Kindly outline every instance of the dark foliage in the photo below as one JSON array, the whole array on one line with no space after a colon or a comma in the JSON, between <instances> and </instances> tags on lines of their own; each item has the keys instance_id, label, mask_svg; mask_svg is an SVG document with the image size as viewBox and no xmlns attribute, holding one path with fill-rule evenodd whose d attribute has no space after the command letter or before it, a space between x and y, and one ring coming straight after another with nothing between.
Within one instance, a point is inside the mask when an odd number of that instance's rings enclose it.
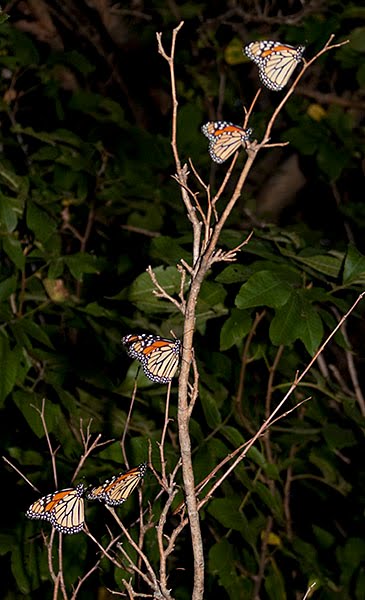
<instances>
[{"instance_id":1,"label":"dark foliage","mask_svg":"<svg viewBox=\"0 0 365 600\"><path fill-rule=\"evenodd\" d=\"M234 264L213 266L198 298L194 348L200 376L199 393L190 426L195 480L200 483L220 461L255 433L323 342L365 287L364 128L364 9L338 0L281 3L221 2L80 2L42 1L10 3L0 27L1 100L0 219L0 392L2 453L18 471L4 461L1 547L2 598L53 598L53 589L40 522L25 520L25 510L38 497L21 475L25 476L44 494L56 489L50 452L39 412L45 398L45 420L56 459L59 488L71 485L84 448L82 436L90 422L92 440L100 433L105 444L89 454L75 480L95 483L124 469L123 446L131 466L147 461L150 442L155 470L161 472L159 447L166 405L166 386L152 383L138 370L138 385L130 422L128 416L137 369L122 348L121 337L132 332L182 337L184 319L174 305L157 297L146 269L151 264L159 282L175 298L181 290L176 263L191 262L192 230L176 183L171 144L171 100L168 68L157 51L156 30L170 41L172 29L184 19L177 43L175 65L179 100L178 147L184 162L189 160L216 192L227 169L212 164L200 125L216 118L240 123L260 84L255 66L242 54L242 46L254 39L279 39L306 46L307 61L321 49L331 34L350 43L321 57L306 74L275 124L272 141L290 144L261 152L219 242L225 250L237 246L253 230L253 237ZM285 411L310 396L309 400L271 427L200 511L206 562L206 598L279 600L303 598L311 582L316 581L314 597L323 600L363 599L365 582L364 469L361 451L365 421L363 362L364 308L361 302L294 392ZM78 598L109 598L107 589L126 591L122 580L131 580L139 593L151 593L145 582L133 574L115 546L121 569L105 557L76 593ZM81 532L64 540L63 569L67 594L99 559L98 548ZM184 528L168 561L168 586L174 599L191 599L192 557L188 527ZM102 505L86 504L87 527L105 549L109 541L107 526L118 536L116 522ZM259 140L282 94L263 89L249 124ZM146 520L158 521L165 499L151 470L144 479L142 504ZM170 422L165 447L168 474L180 458L176 424L176 378L170 401ZM137 492L117 512L134 540L138 540L138 496ZM143 550L158 573L160 557L154 527L146 531ZM169 513L166 530L171 533L181 518ZM124 551L137 562L136 550L122 537ZM181 487L173 503L174 510L184 498Z\"/></svg>"}]
</instances>

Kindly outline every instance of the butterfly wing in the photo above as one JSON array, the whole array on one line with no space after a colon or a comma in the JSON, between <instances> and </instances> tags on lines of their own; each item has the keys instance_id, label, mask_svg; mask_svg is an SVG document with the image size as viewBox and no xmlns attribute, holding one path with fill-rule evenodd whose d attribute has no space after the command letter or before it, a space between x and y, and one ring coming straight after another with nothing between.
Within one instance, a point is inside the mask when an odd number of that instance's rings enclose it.
<instances>
[{"instance_id":1,"label":"butterfly wing","mask_svg":"<svg viewBox=\"0 0 365 600\"><path fill-rule=\"evenodd\" d=\"M122 337L122 342L126 349L129 356L136 359L140 361L143 360L144 355L143 353L143 349L153 342L158 336L154 336L150 334L130 334Z\"/></svg>"},{"instance_id":2,"label":"butterfly wing","mask_svg":"<svg viewBox=\"0 0 365 600\"><path fill-rule=\"evenodd\" d=\"M130 334L122 338L122 342L130 356L140 361L142 365L145 375L151 380L158 383L169 383L174 376L180 363L181 345L180 339L172 340L149 334L139 334L141 335Z\"/></svg>"},{"instance_id":3,"label":"butterfly wing","mask_svg":"<svg viewBox=\"0 0 365 600\"><path fill-rule=\"evenodd\" d=\"M42 519L49 520L50 514L49 506L53 506L53 500L55 496L62 492L55 492L42 497L31 504L31 505L25 513L27 518L34 519ZM71 491L72 487L71 489L63 490L64 492Z\"/></svg>"},{"instance_id":4,"label":"butterfly wing","mask_svg":"<svg viewBox=\"0 0 365 600\"><path fill-rule=\"evenodd\" d=\"M305 46L300 46L296 47L272 41L263 41L259 42L253 42L244 48L245 54L258 65L259 71L259 76L263 84L268 88L274 91L279 91L286 85L297 65L301 61Z\"/></svg>"},{"instance_id":5,"label":"butterfly wing","mask_svg":"<svg viewBox=\"0 0 365 600\"><path fill-rule=\"evenodd\" d=\"M41 519L48 520L52 525L56 529L62 533L73 534L81 531L84 525L84 486L81 482L76 488L67 488L47 495L34 502L29 508L26 513L27 517L33 519Z\"/></svg>"},{"instance_id":6,"label":"butterfly wing","mask_svg":"<svg viewBox=\"0 0 365 600\"><path fill-rule=\"evenodd\" d=\"M138 485L145 475L147 467L147 463L143 463L125 473L122 473L113 477L109 480L106 480L103 484L92 489L87 495L88 499L92 500L97 499L104 502L108 505L113 506L121 505L125 501Z\"/></svg>"},{"instance_id":7,"label":"butterfly wing","mask_svg":"<svg viewBox=\"0 0 365 600\"><path fill-rule=\"evenodd\" d=\"M178 368L180 360L181 344L180 340L158 340L145 349L145 357L143 361L143 370L146 376L151 380L158 383L169 383L174 376Z\"/></svg>"},{"instance_id":8,"label":"butterfly wing","mask_svg":"<svg viewBox=\"0 0 365 600\"><path fill-rule=\"evenodd\" d=\"M201 129L203 133L209 140L209 152L211 157L214 162L221 163L225 161L235 152L246 145L252 130L250 129L245 130L241 127L225 121L212 121L203 125Z\"/></svg>"}]
</instances>

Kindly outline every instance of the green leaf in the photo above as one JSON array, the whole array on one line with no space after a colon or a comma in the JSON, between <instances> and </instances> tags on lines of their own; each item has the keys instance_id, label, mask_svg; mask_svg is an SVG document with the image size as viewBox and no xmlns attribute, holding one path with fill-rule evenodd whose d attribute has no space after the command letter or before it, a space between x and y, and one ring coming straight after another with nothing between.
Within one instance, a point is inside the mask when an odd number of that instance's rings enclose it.
<instances>
[{"instance_id":1,"label":"green leaf","mask_svg":"<svg viewBox=\"0 0 365 600\"><path fill-rule=\"evenodd\" d=\"M253 275L240 289L237 295L235 303L238 308L243 309L264 305L275 308L282 306L286 303L291 294L292 290L291 286L275 273L267 271L262 271Z\"/></svg>"},{"instance_id":2,"label":"green leaf","mask_svg":"<svg viewBox=\"0 0 365 600\"><path fill-rule=\"evenodd\" d=\"M39 61L39 55L35 45L32 41L30 36L23 33L17 29L13 25L12 36L12 43L14 44L14 48L16 48L16 57L20 64L28 70L32 64L37 64Z\"/></svg>"},{"instance_id":3,"label":"green leaf","mask_svg":"<svg viewBox=\"0 0 365 600\"><path fill-rule=\"evenodd\" d=\"M93 302L83 307L81 306L77 306L76 309L77 310L96 317L104 317L109 319L113 319L116 315L115 312L107 309L95 302Z\"/></svg>"},{"instance_id":4,"label":"green leaf","mask_svg":"<svg viewBox=\"0 0 365 600\"><path fill-rule=\"evenodd\" d=\"M80 111L83 115L88 114L92 115L93 119L100 122L109 122L114 123L120 126L126 126L126 121L124 114L123 109L120 103L115 101L110 98L106 98L101 95L79 89L73 93L69 104L70 108L76 111Z\"/></svg>"},{"instance_id":5,"label":"green leaf","mask_svg":"<svg viewBox=\"0 0 365 600\"><path fill-rule=\"evenodd\" d=\"M225 425L220 428L220 430L221 434L231 443L234 448L236 448L242 445L245 441L240 431L234 427L226 425Z\"/></svg>"},{"instance_id":6,"label":"green leaf","mask_svg":"<svg viewBox=\"0 0 365 600\"><path fill-rule=\"evenodd\" d=\"M0 194L0 225L6 232L10 233L14 231L17 225L18 218L22 212L17 210L17 203L16 199L10 198Z\"/></svg>"},{"instance_id":7,"label":"green leaf","mask_svg":"<svg viewBox=\"0 0 365 600\"><path fill-rule=\"evenodd\" d=\"M0 301L6 300L9 296L15 292L17 283L17 279L15 275L14 275L0 282Z\"/></svg>"},{"instance_id":8,"label":"green leaf","mask_svg":"<svg viewBox=\"0 0 365 600\"><path fill-rule=\"evenodd\" d=\"M257 481L254 486L254 490L258 495L262 501L275 516L276 520L284 522L284 518L283 505L280 496L276 492L272 494L269 488L263 484L261 482Z\"/></svg>"},{"instance_id":9,"label":"green leaf","mask_svg":"<svg viewBox=\"0 0 365 600\"><path fill-rule=\"evenodd\" d=\"M39 414L31 404L35 405L40 404L33 396L30 392L28 393L21 390L18 390L13 393L13 399L15 404L19 409L24 418L34 433L40 438L44 436L44 429L43 429Z\"/></svg>"},{"instance_id":10,"label":"green leaf","mask_svg":"<svg viewBox=\"0 0 365 600\"><path fill-rule=\"evenodd\" d=\"M25 257L23 253L21 244L19 240L10 236L6 236L2 242L4 251L19 270L24 270L25 264Z\"/></svg>"},{"instance_id":11,"label":"green leaf","mask_svg":"<svg viewBox=\"0 0 365 600\"><path fill-rule=\"evenodd\" d=\"M220 425L222 420L218 407L214 398L206 388L202 387L200 390L200 397L203 410L206 421L210 428L214 429Z\"/></svg>"},{"instance_id":12,"label":"green leaf","mask_svg":"<svg viewBox=\"0 0 365 600\"><path fill-rule=\"evenodd\" d=\"M3 25L10 17L7 13L3 12L1 12L0 15L0 25Z\"/></svg>"},{"instance_id":13,"label":"green leaf","mask_svg":"<svg viewBox=\"0 0 365 600\"><path fill-rule=\"evenodd\" d=\"M159 261L163 261L171 265L176 265L183 259L188 263L191 259L191 254L184 249L178 242L176 239L166 236L159 236L152 239L150 253L151 257Z\"/></svg>"},{"instance_id":14,"label":"green leaf","mask_svg":"<svg viewBox=\"0 0 365 600\"><path fill-rule=\"evenodd\" d=\"M336 488L337 491L343 495L347 495L351 490L351 485L347 483L337 470L336 467L330 459L330 458L316 450L314 450L310 453L309 458L310 462L316 466L320 471L325 482L330 485Z\"/></svg>"},{"instance_id":15,"label":"green leaf","mask_svg":"<svg viewBox=\"0 0 365 600\"><path fill-rule=\"evenodd\" d=\"M65 64L69 64L83 75L87 75L95 71L96 67L89 62L86 58L85 55L75 50L70 51L62 53L62 60Z\"/></svg>"},{"instance_id":16,"label":"green leaf","mask_svg":"<svg viewBox=\"0 0 365 600\"><path fill-rule=\"evenodd\" d=\"M350 283L358 283L363 285L365 282L365 257L358 251L356 247L350 244L347 252L344 264L343 275L343 283L348 285Z\"/></svg>"},{"instance_id":17,"label":"green leaf","mask_svg":"<svg viewBox=\"0 0 365 600\"><path fill-rule=\"evenodd\" d=\"M101 265L100 261L98 260L96 256L81 252L68 256L64 256L64 261L74 278L80 281L83 279L83 275L86 274L100 273Z\"/></svg>"},{"instance_id":18,"label":"green leaf","mask_svg":"<svg viewBox=\"0 0 365 600\"><path fill-rule=\"evenodd\" d=\"M234 564L235 552L234 548L227 539L224 538L212 546L209 552L209 570L216 575L220 575L224 573L228 573L231 574L235 572Z\"/></svg>"},{"instance_id":19,"label":"green leaf","mask_svg":"<svg viewBox=\"0 0 365 600\"><path fill-rule=\"evenodd\" d=\"M315 352L319 345L323 335L323 326L320 318L315 310L302 293L298 293L294 290L285 305L277 309L270 326L270 338L273 344L278 345L289 345L298 339L302 341L310 355Z\"/></svg>"},{"instance_id":20,"label":"green leaf","mask_svg":"<svg viewBox=\"0 0 365 600\"><path fill-rule=\"evenodd\" d=\"M218 578L218 582L225 590L231 600L245 600L252 597L253 584L248 577L244 578L242 575L238 576L236 570L236 549L234 545L230 543L227 539L224 538L212 546L209 552L209 559L208 564L210 573Z\"/></svg>"},{"instance_id":21,"label":"green leaf","mask_svg":"<svg viewBox=\"0 0 365 600\"><path fill-rule=\"evenodd\" d=\"M349 165L350 159L347 148L343 147L344 146L339 147L329 140L321 143L317 155L317 161L319 166L331 182L337 181L341 175L343 170Z\"/></svg>"},{"instance_id":22,"label":"green leaf","mask_svg":"<svg viewBox=\"0 0 365 600\"><path fill-rule=\"evenodd\" d=\"M20 215L24 207L25 201L28 195L29 185L29 181L28 177L18 175L13 169L8 167L4 162L0 162L0 177L4 185L6 185L17 196L12 198L17 204Z\"/></svg>"},{"instance_id":23,"label":"green leaf","mask_svg":"<svg viewBox=\"0 0 365 600\"><path fill-rule=\"evenodd\" d=\"M154 313L175 312L177 309L173 304L163 299L157 297L154 293L156 289L150 277L146 272L138 276L128 290L117 297L122 297L126 296L129 301L140 309L148 314ZM153 269L155 275L158 282L169 295L173 296L179 293L181 277L176 267L164 267L160 266Z\"/></svg>"},{"instance_id":24,"label":"green leaf","mask_svg":"<svg viewBox=\"0 0 365 600\"><path fill-rule=\"evenodd\" d=\"M324 333L323 324L319 315L313 306L307 302L302 300L301 314L303 319L301 335L299 337L310 355L313 356L322 341Z\"/></svg>"},{"instance_id":25,"label":"green leaf","mask_svg":"<svg viewBox=\"0 0 365 600\"><path fill-rule=\"evenodd\" d=\"M57 224L56 220L51 217L47 212L39 207L36 203L29 201L27 205L27 213L26 218L28 227L34 232L36 238L43 243L47 241L48 237L49 239L57 229Z\"/></svg>"},{"instance_id":26,"label":"green leaf","mask_svg":"<svg viewBox=\"0 0 365 600\"><path fill-rule=\"evenodd\" d=\"M294 260L303 264L327 276L334 278L338 278L342 265L343 261L343 257L342 253L338 253L337 256L325 255L311 255L313 256L295 255L289 254Z\"/></svg>"},{"instance_id":27,"label":"green leaf","mask_svg":"<svg viewBox=\"0 0 365 600\"><path fill-rule=\"evenodd\" d=\"M219 305L223 305L227 294L227 292L223 285L215 282L205 281L202 285L198 299L197 306L197 313L206 311L207 309L211 308L215 311Z\"/></svg>"},{"instance_id":28,"label":"green leaf","mask_svg":"<svg viewBox=\"0 0 365 600\"><path fill-rule=\"evenodd\" d=\"M60 154L60 150L58 148L50 146L43 146L33 153L32 152L31 158L32 162L39 161L37 162L48 161L54 161L58 158Z\"/></svg>"},{"instance_id":29,"label":"green leaf","mask_svg":"<svg viewBox=\"0 0 365 600\"><path fill-rule=\"evenodd\" d=\"M22 594L27 595L31 594L31 588L29 579L24 566L24 558L22 554L21 550L19 546L14 546L11 553L11 571L13 575L19 589Z\"/></svg>"},{"instance_id":30,"label":"green leaf","mask_svg":"<svg viewBox=\"0 0 365 600\"><path fill-rule=\"evenodd\" d=\"M327 550L332 547L336 540L335 536L326 530L314 524L313 524L312 528L315 535L318 541L320 546L326 550Z\"/></svg>"},{"instance_id":31,"label":"green leaf","mask_svg":"<svg viewBox=\"0 0 365 600\"><path fill-rule=\"evenodd\" d=\"M235 530L240 532L248 543L253 543L254 541L253 535L246 517L240 512L239 507L242 500L240 496L236 498L221 498L212 500L208 507L208 512L220 523L226 528Z\"/></svg>"},{"instance_id":32,"label":"green leaf","mask_svg":"<svg viewBox=\"0 0 365 600\"><path fill-rule=\"evenodd\" d=\"M50 132L39 132L35 131L32 127L27 127L23 128L18 124L14 126L14 131L21 134L28 135L36 139L54 146L58 144L64 144L64 148L70 146L76 149L80 149L85 145L81 138L71 131L66 129L61 128L55 129Z\"/></svg>"},{"instance_id":33,"label":"green leaf","mask_svg":"<svg viewBox=\"0 0 365 600\"><path fill-rule=\"evenodd\" d=\"M228 349L235 345L239 345L250 330L252 323L252 318L247 312L233 308L229 317L225 322L221 330L220 337L220 350L223 351Z\"/></svg>"},{"instance_id":34,"label":"green leaf","mask_svg":"<svg viewBox=\"0 0 365 600\"><path fill-rule=\"evenodd\" d=\"M285 140L289 141L295 147L299 149L302 154L309 156L311 156L316 153L318 147L321 142L321 132L318 127L316 127L308 120L306 124L308 125L299 127L295 127L288 129L285 133Z\"/></svg>"},{"instance_id":35,"label":"green leaf","mask_svg":"<svg viewBox=\"0 0 365 600\"><path fill-rule=\"evenodd\" d=\"M240 282L245 281L252 275L252 268L244 265L238 264L232 264L225 268L215 279L218 282L224 284L228 284Z\"/></svg>"},{"instance_id":36,"label":"green leaf","mask_svg":"<svg viewBox=\"0 0 365 600\"><path fill-rule=\"evenodd\" d=\"M1 367L0 388L0 406L3 406L5 399L12 390L15 384L17 373L19 357L19 352L11 350L8 339L0 332L0 363Z\"/></svg>"},{"instance_id":37,"label":"green leaf","mask_svg":"<svg viewBox=\"0 0 365 600\"><path fill-rule=\"evenodd\" d=\"M352 447L358 444L358 441L353 432L349 429L345 429L345 428L334 423L323 426L322 432L325 439L328 445L331 449L336 451L345 448Z\"/></svg>"},{"instance_id":38,"label":"green leaf","mask_svg":"<svg viewBox=\"0 0 365 600\"><path fill-rule=\"evenodd\" d=\"M52 343L49 338L45 330L46 329L35 322L35 321L28 318L24 318L19 320L13 325L18 329L22 330L30 337L34 339L43 344L49 348L54 348Z\"/></svg>"},{"instance_id":39,"label":"green leaf","mask_svg":"<svg viewBox=\"0 0 365 600\"><path fill-rule=\"evenodd\" d=\"M342 568L341 579L342 583L347 587L354 573L365 560L365 542L362 538L354 537L349 537L343 547L338 547L336 553L338 561Z\"/></svg>"},{"instance_id":40,"label":"green leaf","mask_svg":"<svg viewBox=\"0 0 365 600\"><path fill-rule=\"evenodd\" d=\"M273 558L271 558L267 572L264 579L264 585L267 595L270 600L286 600L287 596L286 595L284 578L277 565Z\"/></svg>"},{"instance_id":41,"label":"green leaf","mask_svg":"<svg viewBox=\"0 0 365 600\"><path fill-rule=\"evenodd\" d=\"M14 534L6 533L2 533L4 534L0 534L0 556L2 556L8 553L17 543L16 537Z\"/></svg>"},{"instance_id":42,"label":"green leaf","mask_svg":"<svg viewBox=\"0 0 365 600\"><path fill-rule=\"evenodd\" d=\"M225 61L230 65L234 65L241 64L250 60L246 56L242 51L242 40L238 38L234 37L230 41L226 47L225 46L224 55Z\"/></svg>"},{"instance_id":43,"label":"green leaf","mask_svg":"<svg viewBox=\"0 0 365 600\"><path fill-rule=\"evenodd\" d=\"M358 83L360 87L364 87L365 85L365 64L362 64L358 69L356 74L356 78Z\"/></svg>"},{"instance_id":44,"label":"green leaf","mask_svg":"<svg viewBox=\"0 0 365 600\"><path fill-rule=\"evenodd\" d=\"M51 280L56 280L62 276L63 274L65 264L64 259L64 257L59 257L54 260L50 261L50 265L48 271L48 279Z\"/></svg>"},{"instance_id":45,"label":"green leaf","mask_svg":"<svg viewBox=\"0 0 365 600\"><path fill-rule=\"evenodd\" d=\"M353 29L349 35L350 44L352 48L358 52L363 53L365 53L365 27L358 27Z\"/></svg>"}]
</instances>

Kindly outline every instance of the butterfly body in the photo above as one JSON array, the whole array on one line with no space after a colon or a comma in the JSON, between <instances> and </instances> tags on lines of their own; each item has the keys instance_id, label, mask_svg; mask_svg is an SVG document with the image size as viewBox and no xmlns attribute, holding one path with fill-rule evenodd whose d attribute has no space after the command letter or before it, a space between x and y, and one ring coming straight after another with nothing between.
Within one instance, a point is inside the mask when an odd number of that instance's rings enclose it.
<instances>
[{"instance_id":1,"label":"butterfly body","mask_svg":"<svg viewBox=\"0 0 365 600\"><path fill-rule=\"evenodd\" d=\"M304 46L300 46L296 47L275 41L256 41L245 46L243 52L259 67L259 76L262 83L269 89L273 91L280 91L285 86L299 62L303 60Z\"/></svg>"},{"instance_id":2,"label":"butterfly body","mask_svg":"<svg viewBox=\"0 0 365 600\"><path fill-rule=\"evenodd\" d=\"M156 335L148 334L130 334L122 337L122 342L129 356L139 361L142 365L143 370L146 376L155 383L169 383L174 376L178 368L180 362L181 346L181 341L177 339L171 340Z\"/></svg>"},{"instance_id":3,"label":"butterfly body","mask_svg":"<svg viewBox=\"0 0 365 600\"><path fill-rule=\"evenodd\" d=\"M213 162L222 163L226 160L236 151L243 147L245 148L252 132L252 129L245 129L228 121L210 121L202 126L201 129L202 133L209 139L209 152Z\"/></svg>"},{"instance_id":4,"label":"butterfly body","mask_svg":"<svg viewBox=\"0 0 365 600\"><path fill-rule=\"evenodd\" d=\"M93 487L87 494L87 498L90 500L98 500L110 506L117 506L126 501L129 496L143 479L147 469L147 463L143 463L138 466L124 473L113 476L110 480L106 480L102 485Z\"/></svg>"},{"instance_id":5,"label":"butterfly body","mask_svg":"<svg viewBox=\"0 0 365 600\"><path fill-rule=\"evenodd\" d=\"M33 503L26 512L26 516L31 519L43 519L49 521L53 527L61 533L72 534L76 533L82 530L84 525L84 500L83 498L85 490L84 485L81 483L74 488L67 488L45 495Z\"/></svg>"}]
</instances>

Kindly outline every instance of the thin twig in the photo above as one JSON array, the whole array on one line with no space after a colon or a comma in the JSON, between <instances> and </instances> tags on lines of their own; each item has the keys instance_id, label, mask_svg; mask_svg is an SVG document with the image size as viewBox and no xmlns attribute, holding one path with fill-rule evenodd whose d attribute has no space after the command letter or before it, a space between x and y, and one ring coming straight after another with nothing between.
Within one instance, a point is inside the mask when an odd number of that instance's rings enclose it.
<instances>
[{"instance_id":1,"label":"thin twig","mask_svg":"<svg viewBox=\"0 0 365 600\"><path fill-rule=\"evenodd\" d=\"M13 463L8 459L4 456L2 456L2 459L15 471L19 474L19 476L23 478L36 492L40 493L40 491Z\"/></svg>"},{"instance_id":2,"label":"thin twig","mask_svg":"<svg viewBox=\"0 0 365 600\"><path fill-rule=\"evenodd\" d=\"M55 450L53 450L49 435L47 426L45 418L45 404L46 400L43 397L41 409L31 404L32 407L37 411L40 416L45 435L51 458L53 472L54 478L55 487L58 488L58 481L56 465L55 457L59 447Z\"/></svg>"},{"instance_id":3,"label":"thin twig","mask_svg":"<svg viewBox=\"0 0 365 600\"><path fill-rule=\"evenodd\" d=\"M121 447L124 461L127 469L129 469L129 464L125 448L125 441L126 435L128 430L131 417L135 399L137 390L137 380L135 380L132 395L129 409L127 417L123 431L121 442Z\"/></svg>"},{"instance_id":4,"label":"thin twig","mask_svg":"<svg viewBox=\"0 0 365 600\"><path fill-rule=\"evenodd\" d=\"M342 318L317 351L314 356L299 376L296 377L294 382L284 397L273 411L267 420L265 420L255 435L251 439L244 449L218 481L214 483L208 494L204 499L205 501L212 496L214 492L247 454L247 453L252 446L267 428L270 425L274 422L274 418L301 381L309 371L319 355L321 354L330 341L365 295L365 290L358 297L351 307Z\"/></svg>"}]
</instances>

